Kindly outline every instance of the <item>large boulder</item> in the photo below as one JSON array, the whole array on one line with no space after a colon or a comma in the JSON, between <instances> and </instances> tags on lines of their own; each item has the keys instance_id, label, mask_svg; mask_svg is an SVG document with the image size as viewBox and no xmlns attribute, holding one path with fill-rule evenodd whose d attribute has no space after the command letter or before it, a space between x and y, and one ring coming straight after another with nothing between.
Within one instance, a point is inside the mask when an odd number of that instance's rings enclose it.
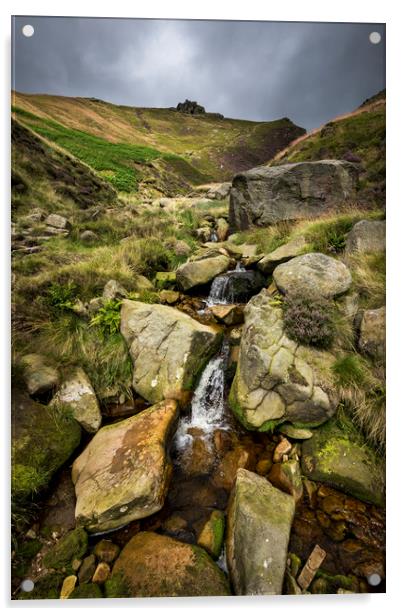
<instances>
[{"instance_id":1,"label":"large boulder","mask_svg":"<svg viewBox=\"0 0 403 616\"><path fill-rule=\"evenodd\" d=\"M182 265L177 269L176 278L178 284L182 290L186 291L194 287L208 283L220 274L228 270L230 263L230 259L224 255L216 256L195 261L190 261Z\"/></svg>"},{"instance_id":2,"label":"large boulder","mask_svg":"<svg viewBox=\"0 0 403 616\"><path fill-rule=\"evenodd\" d=\"M360 324L358 346L361 352L368 355L374 359L384 359L386 351L386 307L384 306L375 310L364 310Z\"/></svg>"},{"instance_id":3,"label":"large boulder","mask_svg":"<svg viewBox=\"0 0 403 616\"><path fill-rule=\"evenodd\" d=\"M101 413L97 398L87 374L78 366L64 381L52 400L50 404L55 405L62 404L67 405L71 408L74 417L86 431L92 433L97 431L101 425L102 419Z\"/></svg>"},{"instance_id":4,"label":"large boulder","mask_svg":"<svg viewBox=\"0 0 403 616\"><path fill-rule=\"evenodd\" d=\"M350 288L352 281L351 274L349 270L342 262L321 253L311 253L296 257L287 262L277 266L273 273L273 279L278 289L284 294L296 296L303 296L331 298L343 294Z\"/></svg>"},{"instance_id":5,"label":"large boulder","mask_svg":"<svg viewBox=\"0 0 403 616\"><path fill-rule=\"evenodd\" d=\"M262 595L281 594L287 556L289 538L295 510L294 498L276 488L267 480L244 469L239 469L231 496L227 522L227 561L233 587L237 595Z\"/></svg>"},{"instance_id":6,"label":"large boulder","mask_svg":"<svg viewBox=\"0 0 403 616\"><path fill-rule=\"evenodd\" d=\"M130 349L130 354L133 361L133 387L145 399L153 403L169 398L182 400L185 391L191 389L200 371L219 345L221 335L216 329L200 324L189 316L172 307L157 304L153 305L124 299L121 310L121 331Z\"/></svg>"},{"instance_id":7,"label":"large boulder","mask_svg":"<svg viewBox=\"0 0 403 616\"><path fill-rule=\"evenodd\" d=\"M386 248L386 221L374 221L362 220L355 224L347 236L346 243L346 253L361 252L367 253L370 252L384 252Z\"/></svg>"},{"instance_id":8,"label":"large boulder","mask_svg":"<svg viewBox=\"0 0 403 616\"><path fill-rule=\"evenodd\" d=\"M355 165L345 161L335 160L323 160L321 161L294 163L271 167L262 166L237 174L233 179L230 197L230 227L237 230L248 229L251 225L266 226L284 220L292 220L316 216L353 198L355 194L359 172Z\"/></svg>"},{"instance_id":9,"label":"large boulder","mask_svg":"<svg viewBox=\"0 0 403 616\"><path fill-rule=\"evenodd\" d=\"M198 596L221 596L230 595L228 582L225 575L203 549L197 546L180 542L172 538L151 532L140 532L131 539L123 549L114 565L112 578L107 584L106 589L108 597L128 596L133 597L175 597Z\"/></svg>"},{"instance_id":10,"label":"large boulder","mask_svg":"<svg viewBox=\"0 0 403 616\"><path fill-rule=\"evenodd\" d=\"M71 417L65 408L59 407L55 409L35 402L26 395L18 391L12 391L12 442L11 446L12 460L12 476L11 481L13 498L27 498L45 488L55 473L69 458L79 444L81 436L81 430L79 424Z\"/></svg>"},{"instance_id":11,"label":"large boulder","mask_svg":"<svg viewBox=\"0 0 403 616\"><path fill-rule=\"evenodd\" d=\"M258 269L267 275L271 274L277 266L301 254L307 246L306 241L304 237L300 236L284 244L262 258L257 265Z\"/></svg>"},{"instance_id":12,"label":"large boulder","mask_svg":"<svg viewBox=\"0 0 403 616\"><path fill-rule=\"evenodd\" d=\"M245 311L245 322L236 374L231 389L229 401L232 409L242 424L248 429L262 431L272 429L273 425L286 421L302 424L307 427L321 424L334 414L339 399L333 380L331 367L335 360L332 353L297 344L288 338L284 330L282 310L264 289L247 304Z\"/></svg>"},{"instance_id":13,"label":"large boulder","mask_svg":"<svg viewBox=\"0 0 403 616\"><path fill-rule=\"evenodd\" d=\"M371 448L362 442L350 432L345 432L332 421L316 430L312 438L302 443L302 470L304 475L312 480L322 482L364 501L378 505L384 505L384 488L385 482L383 462L377 457Z\"/></svg>"},{"instance_id":14,"label":"large boulder","mask_svg":"<svg viewBox=\"0 0 403 616\"><path fill-rule=\"evenodd\" d=\"M134 520L149 516L162 508L168 488L172 470L172 466L167 452L178 415L177 404L174 400L168 400L154 406L130 418L104 427L95 435L81 455L75 460L72 470L72 477L77 497L76 510L77 524L84 526L91 532L106 531L117 528Z\"/></svg>"},{"instance_id":15,"label":"large boulder","mask_svg":"<svg viewBox=\"0 0 403 616\"><path fill-rule=\"evenodd\" d=\"M45 393L57 387L59 380L59 375L57 369L49 364L49 362L41 354L28 354L22 357L21 362L23 369L23 376L28 392L32 395L36 395Z\"/></svg>"}]
</instances>

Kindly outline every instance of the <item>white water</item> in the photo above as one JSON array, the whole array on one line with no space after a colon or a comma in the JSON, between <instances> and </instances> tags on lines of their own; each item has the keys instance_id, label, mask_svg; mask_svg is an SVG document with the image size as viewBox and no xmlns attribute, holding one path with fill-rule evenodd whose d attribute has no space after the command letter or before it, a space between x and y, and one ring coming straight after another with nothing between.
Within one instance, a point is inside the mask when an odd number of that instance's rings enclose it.
<instances>
[{"instance_id":1,"label":"white water","mask_svg":"<svg viewBox=\"0 0 403 616\"><path fill-rule=\"evenodd\" d=\"M206 440L210 440L216 428L227 428L224 413L224 397L225 377L224 373L229 353L229 346L225 341L219 355L215 356L207 365L201 377L193 397L190 416L181 418L179 424L175 437L175 445L180 452L191 444L193 436L187 432L191 428L196 428L200 430Z\"/></svg>"},{"instance_id":2,"label":"white water","mask_svg":"<svg viewBox=\"0 0 403 616\"><path fill-rule=\"evenodd\" d=\"M229 275L235 272L239 272L246 271L243 265L238 261L236 268L216 277L213 281L210 289L210 293L206 303L208 307L215 305L226 305L234 303L234 298L230 290L230 277Z\"/></svg>"}]
</instances>

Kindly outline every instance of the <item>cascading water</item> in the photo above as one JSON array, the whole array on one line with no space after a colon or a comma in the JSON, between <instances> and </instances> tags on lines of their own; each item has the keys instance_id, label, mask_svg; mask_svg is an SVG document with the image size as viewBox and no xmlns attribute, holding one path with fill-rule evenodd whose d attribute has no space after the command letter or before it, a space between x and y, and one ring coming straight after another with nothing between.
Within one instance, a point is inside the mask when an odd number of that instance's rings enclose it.
<instances>
[{"instance_id":1,"label":"cascading water","mask_svg":"<svg viewBox=\"0 0 403 616\"><path fill-rule=\"evenodd\" d=\"M231 275L237 272L244 272L246 271L243 265L238 261L236 268L216 277L212 283L209 296L207 299L207 306L234 304L234 299L233 287L231 283Z\"/></svg>"},{"instance_id":2,"label":"cascading water","mask_svg":"<svg viewBox=\"0 0 403 616\"><path fill-rule=\"evenodd\" d=\"M188 432L196 428L201 432L205 440L210 441L216 428L227 428L224 414L225 408L225 369L228 361L229 353L229 345L227 341L224 341L220 353L210 360L203 372L193 397L190 416L181 418L175 437L175 444L179 453L190 445L193 439L192 434Z\"/></svg>"}]
</instances>

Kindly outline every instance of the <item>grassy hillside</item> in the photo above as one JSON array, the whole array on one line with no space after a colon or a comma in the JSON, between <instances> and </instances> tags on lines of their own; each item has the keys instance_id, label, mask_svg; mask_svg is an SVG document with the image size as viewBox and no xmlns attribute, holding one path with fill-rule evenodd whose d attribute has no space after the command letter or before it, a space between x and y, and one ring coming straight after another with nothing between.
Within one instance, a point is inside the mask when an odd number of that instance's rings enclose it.
<instances>
[{"instance_id":1,"label":"grassy hillside","mask_svg":"<svg viewBox=\"0 0 403 616\"><path fill-rule=\"evenodd\" d=\"M360 178L360 199L364 202L374 202L381 205L385 199L386 121L386 106L385 91L367 100L356 110L350 114L336 118L332 121L297 140L276 156L270 164L274 165L311 160L320 160L332 158L340 158L359 163L363 169Z\"/></svg>"},{"instance_id":2,"label":"grassy hillside","mask_svg":"<svg viewBox=\"0 0 403 616\"><path fill-rule=\"evenodd\" d=\"M96 99L74 98L13 93L13 112L19 120L47 139L59 145L91 166L102 176L109 180L117 190L126 192L154 190L167 195L188 191L190 187L204 182L230 179L235 172L261 164L272 157L294 139L306 132L286 118L270 122L254 122L221 118L211 114L192 116L168 109L140 108L113 105Z\"/></svg>"}]
</instances>

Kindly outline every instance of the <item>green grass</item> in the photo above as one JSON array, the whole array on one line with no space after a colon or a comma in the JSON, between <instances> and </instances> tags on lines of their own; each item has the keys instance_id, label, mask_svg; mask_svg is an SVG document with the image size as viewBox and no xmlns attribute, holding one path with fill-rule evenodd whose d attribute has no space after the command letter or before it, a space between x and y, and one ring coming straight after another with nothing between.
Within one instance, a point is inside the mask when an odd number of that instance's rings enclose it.
<instances>
[{"instance_id":1,"label":"green grass","mask_svg":"<svg viewBox=\"0 0 403 616\"><path fill-rule=\"evenodd\" d=\"M268 254L287 242L290 238L291 231L293 227L293 223L286 221L264 228L253 228L237 233L233 241L236 245L247 244L255 244L259 254Z\"/></svg>"},{"instance_id":2,"label":"green grass","mask_svg":"<svg viewBox=\"0 0 403 616\"><path fill-rule=\"evenodd\" d=\"M38 134L65 149L98 172L103 178L108 180L120 192L131 192L137 190L138 176L134 164L144 164L156 159L162 159L172 162L181 157L175 155L161 152L156 149L146 146L123 143L113 143L80 130L74 130L52 120L40 117L14 106L11 110L27 123Z\"/></svg>"}]
</instances>

